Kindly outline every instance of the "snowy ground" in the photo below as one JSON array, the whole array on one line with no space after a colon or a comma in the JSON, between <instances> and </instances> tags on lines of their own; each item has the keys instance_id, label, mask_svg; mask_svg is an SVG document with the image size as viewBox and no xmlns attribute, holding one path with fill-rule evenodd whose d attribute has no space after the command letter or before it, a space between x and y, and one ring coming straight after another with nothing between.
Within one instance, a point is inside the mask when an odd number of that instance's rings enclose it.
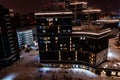
<instances>
[{"instance_id":1,"label":"snowy ground","mask_svg":"<svg viewBox=\"0 0 120 80\"><path fill-rule=\"evenodd\" d=\"M52 80L54 78L58 80L64 80L65 78L69 80L81 80L79 79L88 80L120 80L120 78L116 77L108 77L104 75L101 75L99 76L89 71L81 69L75 69L77 68L72 69L68 69L54 68L38 68L39 62L39 57L38 53L40 52L34 50L33 51L26 53L27 52L22 52L22 55L20 60L19 60L9 67L6 68L0 71L0 80ZM115 67L116 68L119 68L118 65L116 66L118 67L114 66L116 65L114 64L119 64L120 58L119 59L120 54L120 50L115 47L117 46L114 46L114 41L115 41L114 39L110 39L110 45L108 55L108 59L111 61L107 64L111 64L110 65ZM104 64L103 62L102 66L103 68L106 64L106 63Z\"/></svg>"}]
</instances>

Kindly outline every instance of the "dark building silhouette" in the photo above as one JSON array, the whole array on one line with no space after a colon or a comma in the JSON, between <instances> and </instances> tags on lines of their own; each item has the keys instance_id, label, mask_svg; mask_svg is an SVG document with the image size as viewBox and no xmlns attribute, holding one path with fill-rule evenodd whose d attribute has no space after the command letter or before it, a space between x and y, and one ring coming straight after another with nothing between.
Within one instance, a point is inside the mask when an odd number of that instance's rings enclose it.
<instances>
[{"instance_id":1,"label":"dark building silhouette","mask_svg":"<svg viewBox=\"0 0 120 80\"><path fill-rule=\"evenodd\" d=\"M18 44L16 32L16 29L14 25L13 27L13 23L12 19L14 16L14 14L13 9L6 9L2 6L0 4L0 67L8 66L15 62L15 61L19 59L19 54L20 48L19 50Z\"/></svg>"},{"instance_id":2,"label":"dark building silhouette","mask_svg":"<svg viewBox=\"0 0 120 80\"><path fill-rule=\"evenodd\" d=\"M69 4L71 1L72 0L52 0L53 5L55 5L59 7L63 7L64 5L64 8L67 8Z\"/></svg>"},{"instance_id":3,"label":"dark building silhouette","mask_svg":"<svg viewBox=\"0 0 120 80\"><path fill-rule=\"evenodd\" d=\"M34 13L30 13L28 14L23 15L17 14L15 14L13 18L12 19L12 20L14 24L13 26L17 27L15 28L17 29L22 28L26 28L30 26L36 26L36 22L35 18Z\"/></svg>"},{"instance_id":4,"label":"dark building silhouette","mask_svg":"<svg viewBox=\"0 0 120 80\"><path fill-rule=\"evenodd\" d=\"M51 1L47 3L49 4L45 5L47 6L46 10L45 8L42 10L46 11L47 9L47 11L52 10L64 10L68 8L69 4L71 1L72 0L49 0Z\"/></svg>"},{"instance_id":5,"label":"dark building silhouette","mask_svg":"<svg viewBox=\"0 0 120 80\"><path fill-rule=\"evenodd\" d=\"M72 20L73 12L63 11L65 12L59 12L55 11L57 12L47 12L35 13L36 18L37 22L38 41L39 47L40 59L40 63L47 67L77 67L87 69L91 69L87 66L95 67L97 66L106 60L107 60L108 46L108 42L110 29L106 29L100 26L96 25L88 24L90 25L74 26L72 24Z\"/></svg>"}]
</instances>

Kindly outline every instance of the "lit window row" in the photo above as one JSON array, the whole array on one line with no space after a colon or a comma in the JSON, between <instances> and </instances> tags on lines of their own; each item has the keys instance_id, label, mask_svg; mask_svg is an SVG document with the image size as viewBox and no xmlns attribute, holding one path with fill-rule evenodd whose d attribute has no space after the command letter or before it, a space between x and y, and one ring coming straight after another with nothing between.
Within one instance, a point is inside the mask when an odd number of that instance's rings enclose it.
<instances>
[{"instance_id":1,"label":"lit window row","mask_svg":"<svg viewBox=\"0 0 120 80\"><path fill-rule=\"evenodd\" d=\"M83 37L80 37L80 40L85 40L87 38Z\"/></svg>"},{"instance_id":2,"label":"lit window row","mask_svg":"<svg viewBox=\"0 0 120 80\"><path fill-rule=\"evenodd\" d=\"M67 45L65 44L60 44L60 47L65 47Z\"/></svg>"}]
</instances>

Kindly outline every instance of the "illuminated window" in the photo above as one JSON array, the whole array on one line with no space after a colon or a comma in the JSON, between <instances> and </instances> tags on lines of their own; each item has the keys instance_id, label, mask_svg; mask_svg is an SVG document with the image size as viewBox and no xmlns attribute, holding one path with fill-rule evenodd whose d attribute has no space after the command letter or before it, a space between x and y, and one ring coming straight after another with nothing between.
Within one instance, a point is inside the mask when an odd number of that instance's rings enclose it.
<instances>
[{"instance_id":1,"label":"illuminated window","mask_svg":"<svg viewBox=\"0 0 120 80\"><path fill-rule=\"evenodd\" d=\"M55 37L55 40L58 40L58 37Z\"/></svg>"},{"instance_id":2,"label":"illuminated window","mask_svg":"<svg viewBox=\"0 0 120 80\"><path fill-rule=\"evenodd\" d=\"M60 44L60 48L61 47L64 45Z\"/></svg>"},{"instance_id":3,"label":"illuminated window","mask_svg":"<svg viewBox=\"0 0 120 80\"><path fill-rule=\"evenodd\" d=\"M75 67L74 63L73 66L74 67Z\"/></svg>"},{"instance_id":4,"label":"illuminated window","mask_svg":"<svg viewBox=\"0 0 120 80\"><path fill-rule=\"evenodd\" d=\"M75 44L73 44L73 47L75 47Z\"/></svg>"},{"instance_id":5,"label":"illuminated window","mask_svg":"<svg viewBox=\"0 0 120 80\"><path fill-rule=\"evenodd\" d=\"M42 29L42 26L39 26L39 29Z\"/></svg>"},{"instance_id":6,"label":"illuminated window","mask_svg":"<svg viewBox=\"0 0 120 80\"><path fill-rule=\"evenodd\" d=\"M48 51L48 48L46 48L46 51Z\"/></svg>"},{"instance_id":7,"label":"illuminated window","mask_svg":"<svg viewBox=\"0 0 120 80\"><path fill-rule=\"evenodd\" d=\"M118 24L118 27L120 27L120 21Z\"/></svg>"},{"instance_id":8,"label":"illuminated window","mask_svg":"<svg viewBox=\"0 0 120 80\"><path fill-rule=\"evenodd\" d=\"M43 30L43 33L47 32L45 31L47 30Z\"/></svg>"},{"instance_id":9,"label":"illuminated window","mask_svg":"<svg viewBox=\"0 0 120 80\"><path fill-rule=\"evenodd\" d=\"M55 43L58 43L58 41L55 41Z\"/></svg>"},{"instance_id":10,"label":"illuminated window","mask_svg":"<svg viewBox=\"0 0 120 80\"><path fill-rule=\"evenodd\" d=\"M103 70L101 73L101 75L106 75L106 72Z\"/></svg>"},{"instance_id":11,"label":"illuminated window","mask_svg":"<svg viewBox=\"0 0 120 80\"><path fill-rule=\"evenodd\" d=\"M68 32L71 32L71 30L68 30Z\"/></svg>"},{"instance_id":12,"label":"illuminated window","mask_svg":"<svg viewBox=\"0 0 120 80\"><path fill-rule=\"evenodd\" d=\"M49 22L49 26L51 26L53 23L54 22Z\"/></svg>"},{"instance_id":13,"label":"illuminated window","mask_svg":"<svg viewBox=\"0 0 120 80\"><path fill-rule=\"evenodd\" d=\"M118 72L118 76L120 76L120 72Z\"/></svg>"},{"instance_id":14,"label":"illuminated window","mask_svg":"<svg viewBox=\"0 0 120 80\"><path fill-rule=\"evenodd\" d=\"M83 37L83 40L85 40L85 37Z\"/></svg>"},{"instance_id":15,"label":"illuminated window","mask_svg":"<svg viewBox=\"0 0 120 80\"><path fill-rule=\"evenodd\" d=\"M86 69L86 66L83 65L83 69L87 70Z\"/></svg>"},{"instance_id":16,"label":"illuminated window","mask_svg":"<svg viewBox=\"0 0 120 80\"><path fill-rule=\"evenodd\" d=\"M47 18L48 21L53 21L53 18Z\"/></svg>"},{"instance_id":17,"label":"illuminated window","mask_svg":"<svg viewBox=\"0 0 120 80\"><path fill-rule=\"evenodd\" d=\"M58 29L60 29L60 26L58 26Z\"/></svg>"},{"instance_id":18,"label":"illuminated window","mask_svg":"<svg viewBox=\"0 0 120 80\"><path fill-rule=\"evenodd\" d=\"M76 65L76 68L78 68L78 65Z\"/></svg>"},{"instance_id":19,"label":"illuminated window","mask_svg":"<svg viewBox=\"0 0 120 80\"><path fill-rule=\"evenodd\" d=\"M47 39L50 39L50 37L47 37Z\"/></svg>"},{"instance_id":20,"label":"illuminated window","mask_svg":"<svg viewBox=\"0 0 120 80\"><path fill-rule=\"evenodd\" d=\"M50 44L51 42L52 41L48 41L46 42Z\"/></svg>"},{"instance_id":21,"label":"illuminated window","mask_svg":"<svg viewBox=\"0 0 120 80\"><path fill-rule=\"evenodd\" d=\"M59 19L55 18L55 22L56 21Z\"/></svg>"},{"instance_id":22,"label":"illuminated window","mask_svg":"<svg viewBox=\"0 0 120 80\"><path fill-rule=\"evenodd\" d=\"M70 36L70 40L71 42L71 38Z\"/></svg>"},{"instance_id":23,"label":"illuminated window","mask_svg":"<svg viewBox=\"0 0 120 80\"><path fill-rule=\"evenodd\" d=\"M66 50L67 50L67 48L63 48Z\"/></svg>"},{"instance_id":24,"label":"illuminated window","mask_svg":"<svg viewBox=\"0 0 120 80\"><path fill-rule=\"evenodd\" d=\"M58 33L60 33L60 30L58 30Z\"/></svg>"},{"instance_id":25,"label":"illuminated window","mask_svg":"<svg viewBox=\"0 0 120 80\"><path fill-rule=\"evenodd\" d=\"M60 67L63 67L62 63L61 65L60 63Z\"/></svg>"},{"instance_id":26,"label":"illuminated window","mask_svg":"<svg viewBox=\"0 0 120 80\"><path fill-rule=\"evenodd\" d=\"M113 75L116 75L116 72L114 71L113 70L111 74Z\"/></svg>"},{"instance_id":27,"label":"illuminated window","mask_svg":"<svg viewBox=\"0 0 120 80\"><path fill-rule=\"evenodd\" d=\"M66 30L63 30L63 32L66 32Z\"/></svg>"},{"instance_id":28,"label":"illuminated window","mask_svg":"<svg viewBox=\"0 0 120 80\"><path fill-rule=\"evenodd\" d=\"M82 37L80 37L80 40L82 40Z\"/></svg>"},{"instance_id":29,"label":"illuminated window","mask_svg":"<svg viewBox=\"0 0 120 80\"><path fill-rule=\"evenodd\" d=\"M77 61L77 51L75 51L75 61Z\"/></svg>"}]
</instances>

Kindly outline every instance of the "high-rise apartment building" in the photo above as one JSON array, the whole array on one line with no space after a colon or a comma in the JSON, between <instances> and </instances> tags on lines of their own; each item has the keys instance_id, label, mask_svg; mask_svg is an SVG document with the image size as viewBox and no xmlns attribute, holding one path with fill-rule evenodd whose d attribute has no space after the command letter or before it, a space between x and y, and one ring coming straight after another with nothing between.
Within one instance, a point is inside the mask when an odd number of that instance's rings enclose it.
<instances>
[{"instance_id":1,"label":"high-rise apartment building","mask_svg":"<svg viewBox=\"0 0 120 80\"><path fill-rule=\"evenodd\" d=\"M47 12L39 13L35 13L36 18L38 27L37 26L38 38L39 49L40 57L41 60L39 61L42 63L59 63L63 62L64 64L64 58L63 60L64 56L63 58L64 55L62 51L67 51L66 54L70 52L67 52L70 50L69 43L70 43L69 38L70 37L66 35L70 35L72 31L72 12L68 12L64 11L66 12L62 11L64 12ZM72 55L71 52L70 54ZM68 56L70 56L69 54Z\"/></svg>"},{"instance_id":2,"label":"high-rise apartment building","mask_svg":"<svg viewBox=\"0 0 120 80\"><path fill-rule=\"evenodd\" d=\"M33 43L33 34L32 29L29 29L25 30L27 29L19 30L21 29L17 30L17 34L19 45L19 47L26 45L32 45Z\"/></svg>"},{"instance_id":3,"label":"high-rise apartment building","mask_svg":"<svg viewBox=\"0 0 120 80\"><path fill-rule=\"evenodd\" d=\"M105 29L101 28L101 26L90 25L78 26L72 26L72 20L73 12L65 12L67 11L61 12L57 12L57 11L55 12L47 12L35 13L36 18L37 22L38 41L39 46L40 62L42 64L47 67L77 67L86 69L90 69L89 66L94 67L98 66L100 64L107 59L108 45L108 41L110 29Z\"/></svg>"},{"instance_id":4,"label":"high-rise apartment building","mask_svg":"<svg viewBox=\"0 0 120 80\"><path fill-rule=\"evenodd\" d=\"M14 16L14 14L13 9L6 9L2 6L0 4L0 46L1 44L0 49L0 67L12 65L10 64L14 63L18 58L19 60L19 51L21 50L19 50L17 38L16 31L15 27L12 26L12 22L11 20Z\"/></svg>"}]
</instances>

